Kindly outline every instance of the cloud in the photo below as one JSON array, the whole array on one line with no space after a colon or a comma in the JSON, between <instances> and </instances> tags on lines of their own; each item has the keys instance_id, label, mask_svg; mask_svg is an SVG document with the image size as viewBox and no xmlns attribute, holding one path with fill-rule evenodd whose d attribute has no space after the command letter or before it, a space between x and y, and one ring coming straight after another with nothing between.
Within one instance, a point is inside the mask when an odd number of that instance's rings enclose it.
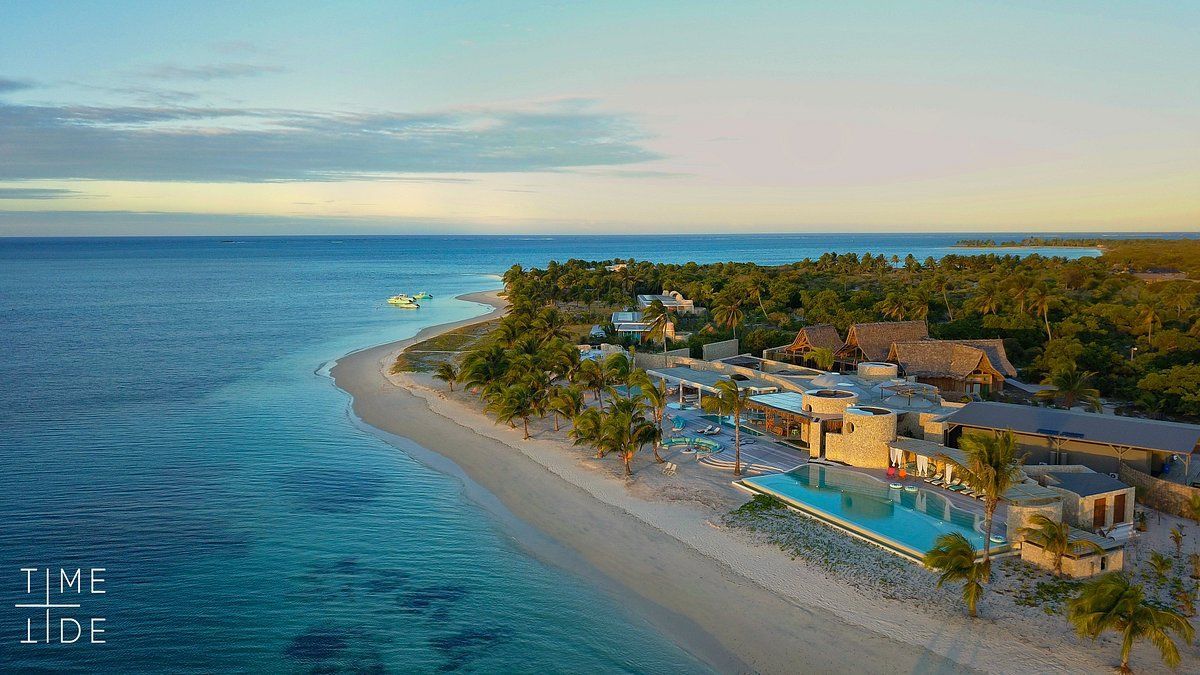
<instances>
[{"instance_id":1,"label":"cloud","mask_svg":"<svg viewBox=\"0 0 1200 675\"><path fill-rule=\"evenodd\" d=\"M163 80L190 80L207 81L258 76L286 72L287 69L280 66L245 63L221 63L198 66L182 66L167 64L161 65L141 71L140 75L147 78Z\"/></svg>"},{"instance_id":2,"label":"cloud","mask_svg":"<svg viewBox=\"0 0 1200 675\"><path fill-rule=\"evenodd\" d=\"M33 88L35 85L31 82L23 80L19 80L0 77L0 93L23 90Z\"/></svg>"},{"instance_id":3,"label":"cloud","mask_svg":"<svg viewBox=\"0 0 1200 675\"><path fill-rule=\"evenodd\" d=\"M547 171L632 164L659 158L639 144L646 136L624 116L594 111L593 105L574 101L505 109L455 109L418 114L386 113L363 114L246 108L211 108L176 105L146 106L56 106L0 103L0 180L63 179L206 182L254 182L384 180L407 174L439 174Z\"/></svg>"},{"instance_id":4,"label":"cloud","mask_svg":"<svg viewBox=\"0 0 1200 675\"><path fill-rule=\"evenodd\" d=\"M75 190L58 188L28 188L0 187L0 200L47 200L84 196L86 194Z\"/></svg>"}]
</instances>

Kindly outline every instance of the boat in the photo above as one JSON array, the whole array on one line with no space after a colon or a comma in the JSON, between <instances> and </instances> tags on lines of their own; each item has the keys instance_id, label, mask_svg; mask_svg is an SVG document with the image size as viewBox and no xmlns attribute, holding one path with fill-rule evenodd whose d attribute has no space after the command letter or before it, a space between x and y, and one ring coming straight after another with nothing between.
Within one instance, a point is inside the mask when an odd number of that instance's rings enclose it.
<instances>
[{"instance_id":1,"label":"boat","mask_svg":"<svg viewBox=\"0 0 1200 675\"><path fill-rule=\"evenodd\" d=\"M412 297L404 294L400 294L389 298L388 298L387 302L395 306L406 308L419 308L419 306Z\"/></svg>"},{"instance_id":2,"label":"boat","mask_svg":"<svg viewBox=\"0 0 1200 675\"><path fill-rule=\"evenodd\" d=\"M431 299L434 297L430 293L423 291L416 293L412 298L417 300L424 299Z\"/></svg>"}]
</instances>

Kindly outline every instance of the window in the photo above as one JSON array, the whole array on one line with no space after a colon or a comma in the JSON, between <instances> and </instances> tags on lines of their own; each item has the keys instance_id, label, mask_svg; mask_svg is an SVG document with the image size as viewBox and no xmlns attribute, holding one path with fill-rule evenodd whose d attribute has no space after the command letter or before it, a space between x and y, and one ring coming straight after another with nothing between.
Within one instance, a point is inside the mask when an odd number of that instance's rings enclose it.
<instances>
[{"instance_id":1,"label":"window","mask_svg":"<svg viewBox=\"0 0 1200 675\"><path fill-rule=\"evenodd\" d=\"M854 433L855 428L853 423L846 423L845 431L850 434Z\"/></svg>"},{"instance_id":2,"label":"window","mask_svg":"<svg viewBox=\"0 0 1200 675\"><path fill-rule=\"evenodd\" d=\"M1107 569L1107 556L1100 556L1100 570L1103 571Z\"/></svg>"}]
</instances>

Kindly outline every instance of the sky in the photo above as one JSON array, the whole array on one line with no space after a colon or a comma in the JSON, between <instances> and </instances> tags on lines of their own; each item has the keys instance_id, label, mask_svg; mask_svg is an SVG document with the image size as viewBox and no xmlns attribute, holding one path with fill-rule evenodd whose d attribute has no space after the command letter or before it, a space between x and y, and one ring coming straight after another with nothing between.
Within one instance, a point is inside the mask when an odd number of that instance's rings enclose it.
<instances>
[{"instance_id":1,"label":"sky","mask_svg":"<svg viewBox=\"0 0 1200 675\"><path fill-rule=\"evenodd\" d=\"M0 0L0 235L745 232L918 231L1198 231L1200 223L1200 3L1180 2L497 2L34 2Z\"/></svg>"}]
</instances>

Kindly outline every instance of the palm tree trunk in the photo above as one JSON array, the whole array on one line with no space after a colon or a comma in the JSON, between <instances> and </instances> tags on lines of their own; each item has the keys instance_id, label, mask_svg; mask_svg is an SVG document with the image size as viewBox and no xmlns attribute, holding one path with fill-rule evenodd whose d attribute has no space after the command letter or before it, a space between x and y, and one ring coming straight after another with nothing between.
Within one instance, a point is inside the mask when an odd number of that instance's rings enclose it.
<instances>
[{"instance_id":1,"label":"palm tree trunk","mask_svg":"<svg viewBox=\"0 0 1200 675\"><path fill-rule=\"evenodd\" d=\"M559 418L557 411L553 412L554 424L554 429L557 433L560 429Z\"/></svg>"},{"instance_id":2,"label":"palm tree trunk","mask_svg":"<svg viewBox=\"0 0 1200 675\"><path fill-rule=\"evenodd\" d=\"M1048 310L1043 313L1048 340L1049 341L1053 340L1050 325L1048 321Z\"/></svg>"},{"instance_id":3,"label":"palm tree trunk","mask_svg":"<svg viewBox=\"0 0 1200 675\"><path fill-rule=\"evenodd\" d=\"M986 503L985 508L985 528L984 551L984 561L987 562L990 560L990 549L992 529L992 523L994 512L996 505L994 501L989 498Z\"/></svg>"},{"instance_id":4,"label":"palm tree trunk","mask_svg":"<svg viewBox=\"0 0 1200 675\"><path fill-rule=\"evenodd\" d=\"M738 476L742 475L740 456L740 412L735 414L735 466L734 475Z\"/></svg>"},{"instance_id":5,"label":"palm tree trunk","mask_svg":"<svg viewBox=\"0 0 1200 675\"><path fill-rule=\"evenodd\" d=\"M528 422L528 417L523 417L524 440L530 439L530 436Z\"/></svg>"},{"instance_id":6,"label":"palm tree trunk","mask_svg":"<svg viewBox=\"0 0 1200 675\"><path fill-rule=\"evenodd\" d=\"M622 453L624 462L625 470L625 474L627 477L632 475L631 465L632 453L626 451Z\"/></svg>"},{"instance_id":7,"label":"palm tree trunk","mask_svg":"<svg viewBox=\"0 0 1200 675\"><path fill-rule=\"evenodd\" d=\"M949 302L947 293L945 287L943 287L942 292L944 300L947 310L948 317L950 321L954 320L951 307Z\"/></svg>"}]
</instances>

